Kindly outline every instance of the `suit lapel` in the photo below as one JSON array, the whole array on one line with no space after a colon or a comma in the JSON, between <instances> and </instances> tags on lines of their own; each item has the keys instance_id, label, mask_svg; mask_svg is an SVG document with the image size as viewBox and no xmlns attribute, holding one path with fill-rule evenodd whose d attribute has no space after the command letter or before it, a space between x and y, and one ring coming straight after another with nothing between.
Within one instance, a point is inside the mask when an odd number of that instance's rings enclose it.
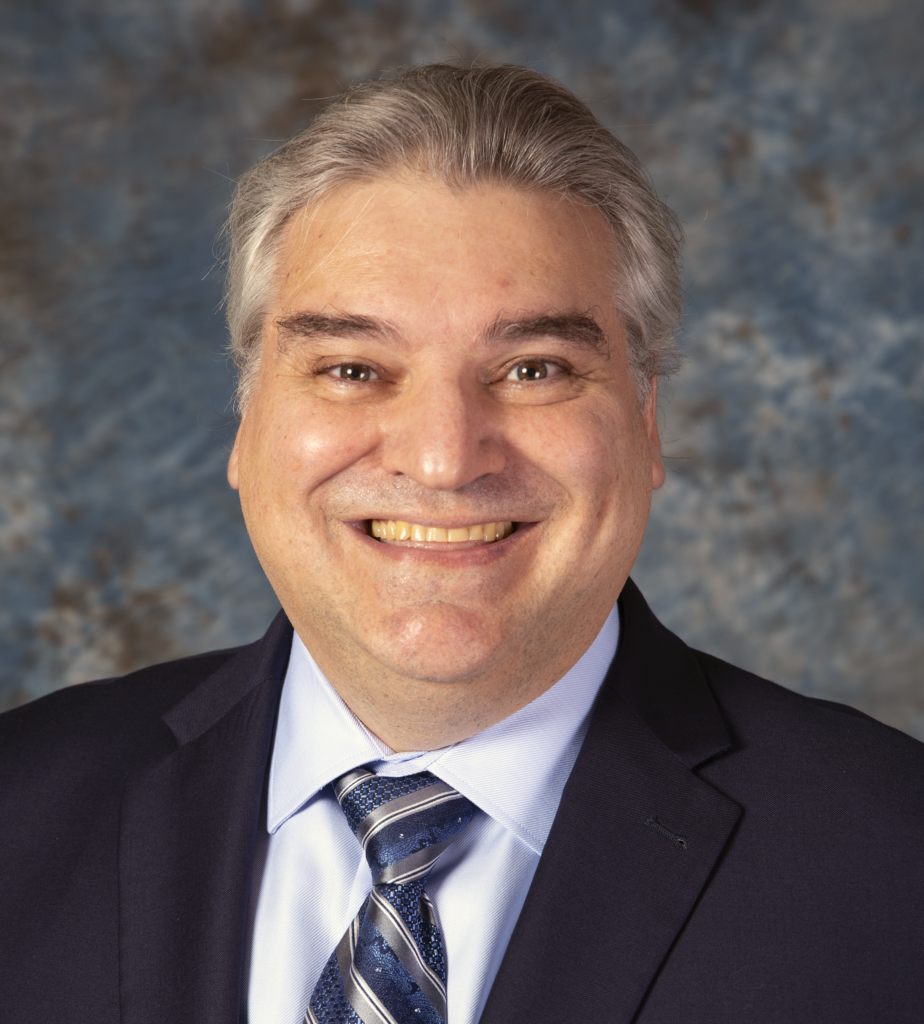
<instances>
[{"instance_id":1,"label":"suit lapel","mask_svg":"<svg viewBox=\"0 0 924 1024\"><path fill-rule=\"evenodd\" d=\"M120 848L120 898L121 1016L125 1024L158 1024L187 1021L203 1024L236 1024L240 1019L241 981L250 881L261 799L281 686L291 642L291 628L281 614L262 641L236 655L163 717L176 739L176 749L129 784L123 799Z\"/></svg>"},{"instance_id":2,"label":"suit lapel","mask_svg":"<svg viewBox=\"0 0 924 1024\"><path fill-rule=\"evenodd\" d=\"M692 652L657 621L630 580L620 597L621 645L598 700L591 726L567 785L535 877L482 1016L480 1024L506 1024L515 1019L536 1024L570 1021L628 1024L635 1017L652 982L711 875L742 810L695 775L691 769L731 747L726 727Z\"/></svg>"}]
</instances>

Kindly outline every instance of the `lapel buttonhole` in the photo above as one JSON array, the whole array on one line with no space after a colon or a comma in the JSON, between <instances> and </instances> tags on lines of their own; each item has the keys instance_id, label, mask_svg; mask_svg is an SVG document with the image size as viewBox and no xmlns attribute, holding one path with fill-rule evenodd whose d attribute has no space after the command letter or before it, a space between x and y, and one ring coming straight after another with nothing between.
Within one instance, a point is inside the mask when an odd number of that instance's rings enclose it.
<instances>
[{"instance_id":1,"label":"lapel buttonhole","mask_svg":"<svg viewBox=\"0 0 924 1024\"><path fill-rule=\"evenodd\" d=\"M686 850L688 846L687 838L672 831L665 827L655 816L650 816L644 824L669 840L682 850Z\"/></svg>"}]
</instances>

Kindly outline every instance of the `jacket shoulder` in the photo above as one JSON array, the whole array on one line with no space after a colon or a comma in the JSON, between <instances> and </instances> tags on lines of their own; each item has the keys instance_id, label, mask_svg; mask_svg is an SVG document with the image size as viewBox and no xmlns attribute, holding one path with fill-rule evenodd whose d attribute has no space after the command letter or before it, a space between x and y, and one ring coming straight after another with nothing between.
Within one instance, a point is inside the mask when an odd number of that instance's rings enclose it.
<instances>
[{"instance_id":1,"label":"jacket shoulder","mask_svg":"<svg viewBox=\"0 0 924 1024\"><path fill-rule=\"evenodd\" d=\"M0 776L21 778L46 773L53 765L57 773L75 770L82 774L92 765L110 770L116 761L131 761L173 739L162 719L165 713L199 684L248 648L242 647L200 654L148 667L122 677L69 686L0 715Z\"/></svg>"},{"instance_id":2,"label":"jacket shoulder","mask_svg":"<svg viewBox=\"0 0 924 1024\"><path fill-rule=\"evenodd\" d=\"M710 654L694 652L733 736L734 747L727 757L740 767L750 764L765 771L774 763L781 775L807 774L826 781L829 795L849 782L870 790L908 791L924 797L924 744L852 707L837 702L806 696L729 664Z\"/></svg>"}]
</instances>

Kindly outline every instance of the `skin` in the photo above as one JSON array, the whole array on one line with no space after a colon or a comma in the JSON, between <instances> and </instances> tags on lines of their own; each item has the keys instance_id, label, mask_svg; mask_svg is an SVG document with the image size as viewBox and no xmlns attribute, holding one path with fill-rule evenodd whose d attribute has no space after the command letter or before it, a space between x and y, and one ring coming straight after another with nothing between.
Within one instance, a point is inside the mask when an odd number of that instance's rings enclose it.
<instances>
[{"instance_id":1,"label":"skin","mask_svg":"<svg viewBox=\"0 0 924 1024\"><path fill-rule=\"evenodd\" d=\"M254 390L244 413L228 468L258 557L290 620L330 682L361 721L394 750L434 749L459 741L514 713L552 686L586 652L619 594L641 545L653 490L665 479L656 425L655 383L644 409L638 403L612 287L611 235L600 213L558 198L487 185L454 192L432 180L398 176L343 189L290 221ZM508 520L518 525L512 536L492 544L385 543L369 535L371 519L390 519L446 528ZM594 329L563 330L551 318L571 316ZM499 321L535 321L527 331L497 329Z\"/></svg>"}]
</instances>

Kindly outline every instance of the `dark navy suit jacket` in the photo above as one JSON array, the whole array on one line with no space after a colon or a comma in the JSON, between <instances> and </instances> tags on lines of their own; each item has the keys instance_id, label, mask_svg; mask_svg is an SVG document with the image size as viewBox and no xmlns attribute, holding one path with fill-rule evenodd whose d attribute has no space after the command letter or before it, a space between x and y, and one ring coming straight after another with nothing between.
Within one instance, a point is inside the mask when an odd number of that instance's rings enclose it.
<instances>
[{"instance_id":1,"label":"dark navy suit jacket","mask_svg":"<svg viewBox=\"0 0 924 1024\"><path fill-rule=\"evenodd\" d=\"M807 699L689 648L657 622L631 581L621 594L621 641L528 896L482 1017L482 1024L753 1024L862 1024L924 1022L924 745L843 706ZM281 615L257 644L152 667L119 680L71 687L0 717L0 1020L7 1024L238 1024L250 883L265 777L292 629Z\"/></svg>"}]
</instances>

